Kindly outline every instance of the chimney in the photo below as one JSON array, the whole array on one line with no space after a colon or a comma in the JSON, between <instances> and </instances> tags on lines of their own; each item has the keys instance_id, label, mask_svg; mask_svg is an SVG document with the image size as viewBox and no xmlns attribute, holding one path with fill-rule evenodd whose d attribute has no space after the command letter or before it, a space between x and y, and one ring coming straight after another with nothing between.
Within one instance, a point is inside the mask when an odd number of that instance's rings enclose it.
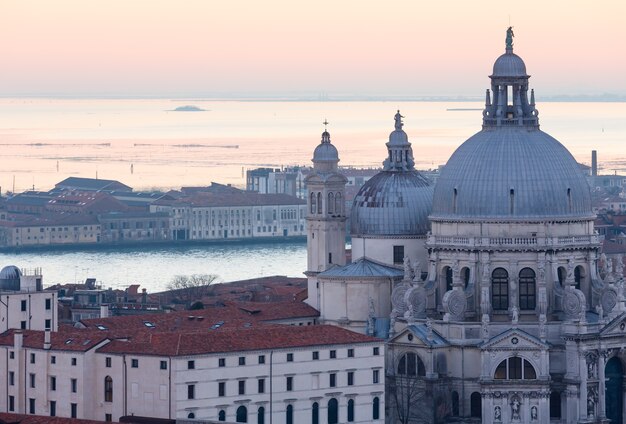
<instances>
[{"instance_id":1,"label":"chimney","mask_svg":"<svg viewBox=\"0 0 626 424\"><path fill-rule=\"evenodd\" d=\"M145 304L147 303L147 289L143 288L145 289L142 289L142 303Z\"/></svg>"},{"instance_id":2,"label":"chimney","mask_svg":"<svg viewBox=\"0 0 626 424\"><path fill-rule=\"evenodd\" d=\"M20 331L15 331L14 334L14 348L16 352L20 351L22 349L23 343L23 333Z\"/></svg>"},{"instance_id":3,"label":"chimney","mask_svg":"<svg viewBox=\"0 0 626 424\"><path fill-rule=\"evenodd\" d=\"M43 349L45 350L49 350L51 347L51 331L48 329L46 329L44 335L44 342Z\"/></svg>"},{"instance_id":4,"label":"chimney","mask_svg":"<svg viewBox=\"0 0 626 424\"><path fill-rule=\"evenodd\" d=\"M100 308L100 318L108 318L109 316L109 309L108 305L101 305Z\"/></svg>"},{"instance_id":5,"label":"chimney","mask_svg":"<svg viewBox=\"0 0 626 424\"><path fill-rule=\"evenodd\" d=\"M596 150L592 150L591 165L591 176L597 176L597 152Z\"/></svg>"}]
</instances>

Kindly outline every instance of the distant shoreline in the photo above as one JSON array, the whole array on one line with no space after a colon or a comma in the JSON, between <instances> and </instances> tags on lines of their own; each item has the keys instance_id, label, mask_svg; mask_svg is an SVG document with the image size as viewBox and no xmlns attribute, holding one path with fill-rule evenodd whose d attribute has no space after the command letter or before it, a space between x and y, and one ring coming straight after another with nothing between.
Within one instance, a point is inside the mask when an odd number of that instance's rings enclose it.
<instances>
[{"instance_id":1,"label":"distant shoreline","mask_svg":"<svg viewBox=\"0 0 626 424\"><path fill-rule=\"evenodd\" d=\"M484 97L422 96L389 97L379 96L300 96L219 96L211 96L194 98L184 97L136 96L84 96L62 95L32 95L20 96L0 95L0 99L29 100L43 99L50 100L162 100L176 102L212 102L216 101L231 102L347 102L471 102L484 102ZM608 94L604 95L543 96L537 99L542 103L626 103L626 95Z\"/></svg>"}]
</instances>

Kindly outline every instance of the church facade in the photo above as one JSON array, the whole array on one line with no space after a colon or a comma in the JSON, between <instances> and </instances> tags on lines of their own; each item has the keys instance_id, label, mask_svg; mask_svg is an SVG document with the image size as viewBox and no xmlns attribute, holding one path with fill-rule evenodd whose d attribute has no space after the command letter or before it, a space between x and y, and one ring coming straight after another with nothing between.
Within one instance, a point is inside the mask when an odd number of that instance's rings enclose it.
<instances>
[{"instance_id":1,"label":"church facade","mask_svg":"<svg viewBox=\"0 0 626 424\"><path fill-rule=\"evenodd\" d=\"M513 30L508 28L505 53L496 59L487 92L481 131L468 139L453 153L434 187L413 168L413 154L398 111L383 170L363 187L355 199L351 212L352 264L326 262L320 267L312 258L338 257L344 241L336 238L334 248L312 243L314 225L309 232L309 302L321 311L321 321L387 338L386 369L388 418L390 422L575 423L625 423L626 318L623 258L612 260L601 254L601 238L594 229L589 187L574 158L562 144L540 129L537 108L524 61L513 52ZM336 157L332 174L323 188L341 186ZM345 215L337 217L323 217L329 232L332 221L341 227ZM314 197L309 198L309 211L318 210ZM319 177L312 177L309 193L318 185ZM319 222L311 212L309 223Z\"/></svg>"}]
</instances>

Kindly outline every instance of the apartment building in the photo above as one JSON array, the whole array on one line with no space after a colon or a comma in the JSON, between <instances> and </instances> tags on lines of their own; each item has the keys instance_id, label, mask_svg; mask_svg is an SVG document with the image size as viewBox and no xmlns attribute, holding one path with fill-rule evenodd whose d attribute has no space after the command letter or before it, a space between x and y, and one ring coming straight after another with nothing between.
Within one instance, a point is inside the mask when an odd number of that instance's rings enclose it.
<instances>
[{"instance_id":1,"label":"apartment building","mask_svg":"<svg viewBox=\"0 0 626 424\"><path fill-rule=\"evenodd\" d=\"M0 399L0 412L58 416L115 421L126 415L255 423L277 422L293 424L302 422L325 423L382 423L384 419L384 341L331 326L315 325L303 326L252 324L237 329L216 322L206 331L184 332L159 332L158 325L144 318L143 329L122 330L109 328L105 325L118 318L109 318L95 328L64 328L58 332L21 330L12 330L0 335L0 374L6 378L7 394Z\"/></svg>"}]
</instances>

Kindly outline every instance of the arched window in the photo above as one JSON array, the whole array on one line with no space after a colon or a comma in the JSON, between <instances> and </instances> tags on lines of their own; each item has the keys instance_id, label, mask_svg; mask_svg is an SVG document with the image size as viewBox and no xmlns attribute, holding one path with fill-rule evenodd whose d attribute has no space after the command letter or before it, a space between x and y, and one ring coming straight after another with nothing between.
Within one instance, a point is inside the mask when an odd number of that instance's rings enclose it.
<instances>
[{"instance_id":1,"label":"arched window","mask_svg":"<svg viewBox=\"0 0 626 424\"><path fill-rule=\"evenodd\" d=\"M501 362L496 369L494 379L517 380L532 380L536 379L536 371L530 362L525 359L518 357L510 357Z\"/></svg>"},{"instance_id":2,"label":"arched window","mask_svg":"<svg viewBox=\"0 0 626 424\"><path fill-rule=\"evenodd\" d=\"M237 408L236 415L236 422L247 423L247 408L242 405Z\"/></svg>"},{"instance_id":3,"label":"arched window","mask_svg":"<svg viewBox=\"0 0 626 424\"><path fill-rule=\"evenodd\" d=\"M187 417L189 419L195 419L195 413L191 412L190 412Z\"/></svg>"},{"instance_id":4,"label":"arched window","mask_svg":"<svg viewBox=\"0 0 626 424\"><path fill-rule=\"evenodd\" d=\"M218 414L218 421L226 421L226 412L224 410L220 410Z\"/></svg>"},{"instance_id":5,"label":"arched window","mask_svg":"<svg viewBox=\"0 0 626 424\"><path fill-rule=\"evenodd\" d=\"M562 417L561 412L561 393L558 391L552 391L550 394L550 419L559 419Z\"/></svg>"},{"instance_id":6,"label":"arched window","mask_svg":"<svg viewBox=\"0 0 626 424\"><path fill-rule=\"evenodd\" d=\"M311 214L315 214L317 209L317 206L316 197L315 193L311 193L310 196L310 201L311 207L310 205L311 210ZM257 220L260 220L260 213L257 213Z\"/></svg>"},{"instance_id":7,"label":"arched window","mask_svg":"<svg viewBox=\"0 0 626 424\"><path fill-rule=\"evenodd\" d=\"M446 291L449 291L453 289L453 272L451 268L447 266L446 265L443 269L443 274L445 275L446 287Z\"/></svg>"},{"instance_id":8,"label":"arched window","mask_svg":"<svg viewBox=\"0 0 626 424\"><path fill-rule=\"evenodd\" d=\"M425 376L425 367L422 361L419 356L414 353L407 353L401 357L400 362L399 360L397 371L399 375L416 376Z\"/></svg>"},{"instance_id":9,"label":"arched window","mask_svg":"<svg viewBox=\"0 0 626 424\"><path fill-rule=\"evenodd\" d=\"M501 268L496 268L492 273L492 306L494 310L508 310L509 305L508 292L508 273L505 269Z\"/></svg>"},{"instance_id":10,"label":"arched window","mask_svg":"<svg viewBox=\"0 0 626 424\"><path fill-rule=\"evenodd\" d=\"M519 274L519 305L521 310L534 310L536 306L536 283L535 272L530 268L523 268Z\"/></svg>"},{"instance_id":11,"label":"arched window","mask_svg":"<svg viewBox=\"0 0 626 424\"><path fill-rule=\"evenodd\" d=\"M374 397L372 405L372 419L376 420L380 418L380 401L378 397Z\"/></svg>"},{"instance_id":12,"label":"arched window","mask_svg":"<svg viewBox=\"0 0 626 424\"><path fill-rule=\"evenodd\" d=\"M453 391L451 396L452 400L452 415L456 417L457 416L459 416L459 396L458 392L454 391Z\"/></svg>"},{"instance_id":13,"label":"arched window","mask_svg":"<svg viewBox=\"0 0 626 424\"><path fill-rule=\"evenodd\" d=\"M349 399L348 401L347 412L347 421L350 422L354 422L354 401L353 399Z\"/></svg>"},{"instance_id":14,"label":"arched window","mask_svg":"<svg viewBox=\"0 0 626 424\"><path fill-rule=\"evenodd\" d=\"M343 209L342 200L342 194L340 193L336 193L335 198L335 213L339 215L342 214Z\"/></svg>"},{"instance_id":15,"label":"arched window","mask_svg":"<svg viewBox=\"0 0 626 424\"><path fill-rule=\"evenodd\" d=\"M567 273L566 269L564 267L560 267L557 269L558 279L558 280L561 286L564 286L565 281Z\"/></svg>"},{"instance_id":16,"label":"arched window","mask_svg":"<svg viewBox=\"0 0 626 424\"><path fill-rule=\"evenodd\" d=\"M584 275L584 268L580 265L576 267L574 271L575 287L576 288L580 290L581 284L582 279L583 281Z\"/></svg>"},{"instance_id":17,"label":"arched window","mask_svg":"<svg viewBox=\"0 0 626 424\"><path fill-rule=\"evenodd\" d=\"M327 213L329 214L333 214L334 212L334 195L331 191L329 194L328 192L328 200Z\"/></svg>"},{"instance_id":18,"label":"arched window","mask_svg":"<svg viewBox=\"0 0 626 424\"><path fill-rule=\"evenodd\" d=\"M319 191L317 194L317 213L320 214L322 213L322 199L321 194Z\"/></svg>"},{"instance_id":19,"label":"arched window","mask_svg":"<svg viewBox=\"0 0 626 424\"><path fill-rule=\"evenodd\" d=\"M319 404L316 402L314 402L312 406L312 418L311 423L314 424L319 424Z\"/></svg>"},{"instance_id":20,"label":"arched window","mask_svg":"<svg viewBox=\"0 0 626 424\"><path fill-rule=\"evenodd\" d=\"M104 380L104 398L105 402L112 402L113 400L113 381L111 377L110 376L106 376Z\"/></svg>"},{"instance_id":21,"label":"arched window","mask_svg":"<svg viewBox=\"0 0 626 424\"><path fill-rule=\"evenodd\" d=\"M257 417L257 424L264 424L265 420L265 408L261 406L261 407L258 408Z\"/></svg>"},{"instance_id":22,"label":"arched window","mask_svg":"<svg viewBox=\"0 0 626 424\"><path fill-rule=\"evenodd\" d=\"M328 403L328 424L338 424L338 402L335 398L331 398Z\"/></svg>"},{"instance_id":23,"label":"arched window","mask_svg":"<svg viewBox=\"0 0 626 424\"><path fill-rule=\"evenodd\" d=\"M479 392L474 392L471 394L470 401L470 413L471 417L475 417L480 418L482 417L482 409L481 400L482 402L481 396Z\"/></svg>"},{"instance_id":24,"label":"arched window","mask_svg":"<svg viewBox=\"0 0 626 424\"><path fill-rule=\"evenodd\" d=\"M287 405L286 410L286 424L293 424L293 406L291 405Z\"/></svg>"},{"instance_id":25,"label":"arched window","mask_svg":"<svg viewBox=\"0 0 626 424\"><path fill-rule=\"evenodd\" d=\"M468 286L470 281L470 269L466 267L465 267L461 269L461 278L464 285L464 287L466 290Z\"/></svg>"}]
</instances>

